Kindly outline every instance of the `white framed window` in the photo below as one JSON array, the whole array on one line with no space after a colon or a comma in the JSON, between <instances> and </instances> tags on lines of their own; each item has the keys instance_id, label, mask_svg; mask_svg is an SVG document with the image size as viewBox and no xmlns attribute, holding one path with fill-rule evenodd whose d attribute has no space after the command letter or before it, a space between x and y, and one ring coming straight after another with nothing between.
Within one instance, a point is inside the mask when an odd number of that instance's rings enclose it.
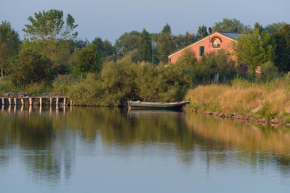
<instances>
[{"instance_id":1,"label":"white framed window","mask_svg":"<svg viewBox=\"0 0 290 193\"><path fill-rule=\"evenodd\" d=\"M220 46L221 42L219 38L217 38L213 40L212 43L212 47L215 48L220 48Z\"/></svg>"}]
</instances>

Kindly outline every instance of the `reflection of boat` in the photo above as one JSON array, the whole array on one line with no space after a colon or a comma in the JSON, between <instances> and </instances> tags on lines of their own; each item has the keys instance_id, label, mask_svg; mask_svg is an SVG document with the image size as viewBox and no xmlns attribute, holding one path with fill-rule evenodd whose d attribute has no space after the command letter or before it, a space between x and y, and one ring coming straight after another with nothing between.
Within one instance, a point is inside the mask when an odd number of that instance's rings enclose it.
<instances>
[{"instance_id":1,"label":"reflection of boat","mask_svg":"<svg viewBox=\"0 0 290 193\"><path fill-rule=\"evenodd\" d=\"M180 102L166 103L154 102L150 102L132 101L127 101L129 109L180 109L185 105L189 103L190 102L184 101L186 102Z\"/></svg>"}]
</instances>

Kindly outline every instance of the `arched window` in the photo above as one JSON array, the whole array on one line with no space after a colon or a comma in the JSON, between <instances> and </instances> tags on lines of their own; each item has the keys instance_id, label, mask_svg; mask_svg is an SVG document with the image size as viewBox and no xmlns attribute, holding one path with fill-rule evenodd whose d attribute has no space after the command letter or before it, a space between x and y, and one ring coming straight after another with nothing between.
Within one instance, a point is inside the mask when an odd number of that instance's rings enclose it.
<instances>
[{"instance_id":1,"label":"arched window","mask_svg":"<svg viewBox=\"0 0 290 193\"><path fill-rule=\"evenodd\" d=\"M220 48L220 46L221 42L219 38L215 38L212 42L212 47L215 48Z\"/></svg>"}]
</instances>

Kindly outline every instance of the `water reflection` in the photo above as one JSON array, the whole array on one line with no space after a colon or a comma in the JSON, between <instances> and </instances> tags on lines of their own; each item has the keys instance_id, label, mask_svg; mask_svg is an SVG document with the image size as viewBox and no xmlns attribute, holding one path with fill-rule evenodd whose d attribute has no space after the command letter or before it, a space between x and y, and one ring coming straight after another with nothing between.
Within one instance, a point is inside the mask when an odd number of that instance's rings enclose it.
<instances>
[{"instance_id":1,"label":"water reflection","mask_svg":"<svg viewBox=\"0 0 290 193\"><path fill-rule=\"evenodd\" d=\"M0 172L5 171L12 167L9 163L16 155L20 157L20 161L25 167L30 176L39 181L59 182L62 177L69 179L73 173L76 157L81 154L89 147L87 154L91 155L99 147L95 145L100 143L106 148L115 148L118 153L129 152L133 149L140 149L152 145L162 149L166 152L173 151L180 164L190 166L198 157L210 172L210 167L229 167L233 164L250 165L256 170L274 166L285 177L289 177L290 165L290 131L285 128L273 128L266 126L236 123L229 120L224 120L214 117L171 111L128 111L121 109L97 108L88 108L62 109L58 112L53 109L36 109L22 109L10 110L5 108L0 114Z\"/></svg>"}]
</instances>

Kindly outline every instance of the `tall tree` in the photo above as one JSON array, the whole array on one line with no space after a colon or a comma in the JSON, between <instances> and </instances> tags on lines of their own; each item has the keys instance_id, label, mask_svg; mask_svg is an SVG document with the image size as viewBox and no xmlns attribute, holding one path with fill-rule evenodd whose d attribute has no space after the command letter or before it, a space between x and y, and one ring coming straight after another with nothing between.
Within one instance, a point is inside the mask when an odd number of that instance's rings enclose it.
<instances>
[{"instance_id":1,"label":"tall tree","mask_svg":"<svg viewBox=\"0 0 290 193\"><path fill-rule=\"evenodd\" d=\"M290 71L290 26L289 24L285 24L280 30L279 29L276 35L275 34L275 39L277 43L276 56L275 65L281 70L286 72Z\"/></svg>"},{"instance_id":2,"label":"tall tree","mask_svg":"<svg viewBox=\"0 0 290 193\"><path fill-rule=\"evenodd\" d=\"M180 34L177 36L173 36L177 51L178 50L179 50L195 42L196 38L195 35L188 32L186 32L185 35L181 34Z\"/></svg>"},{"instance_id":3,"label":"tall tree","mask_svg":"<svg viewBox=\"0 0 290 193\"><path fill-rule=\"evenodd\" d=\"M138 42L140 34L140 33L136 31L132 31L128 33L127 32L123 34L117 39L115 43L115 47L120 55L124 56L128 54L132 54L132 53L137 51L138 49L139 42Z\"/></svg>"},{"instance_id":4,"label":"tall tree","mask_svg":"<svg viewBox=\"0 0 290 193\"><path fill-rule=\"evenodd\" d=\"M2 21L1 25L0 26L0 63L1 73L1 77L3 77L4 71L7 67L9 63L9 59L10 60L15 56L16 56L19 50L20 44L19 34L12 28L10 23L6 21Z\"/></svg>"},{"instance_id":5,"label":"tall tree","mask_svg":"<svg viewBox=\"0 0 290 193\"><path fill-rule=\"evenodd\" d=\"M152 61L152 42L150 34L145 30L147 29L143 29L143 30L139 38L139 56L141 61L149 62Z\"/></svg>"},{"instance_id":6,"label":"tall tree","mask_svg":"<svg viewBox=\"0 0 290 193\"><path fill-rule=\"evenodd\" d=\"M213 29L214 32L217 31L233 32L237 32L239 33L243 32L247 32L251 31L251 27L247 25L245 25L238 20L236 19L232 19L224 18L222 22L218 22L214 24Z\"/></svg>"},{"instance_id":7,"label":"tall tree","mask_svg":"<svg viewBox=\"0 0 290 193\"><path fill-rule=\"evenodd\" d=\"M167 63L168 61L168 55L174 51L176 50L175 47L174 41L171 33L171 29L169 25L167 24L166 24L160 34L158 39L157 46L158 55L158 59L164 63Z\"/></svg>"},{"instance_id":8,"label":"tall tree","mask_svg":"<svg viewBox=\"0 0 290 193\"><path fill-rule=\"evenodd\" d=\"M248 64L253 74L257 66L262 64L268 61L273 61L275 56L275 50L276 46L275 41L272 35L264 31L260 34L259 29L254 29L252 33L247 33L249 34L242 33L240 37L237 38L237 43L235 43L233 47L237 57L239 63L244 64Z\"/></svg>"},{"instance_id":9,"label":"tall tree","mask_svg":"<svg viewBox=\"0 0 290 193\"><path fill-rule=\"evenodd\" d=\"M197 40L199 40L207 36L208 35L207 28L206 26L202 25L203 26L199 26L196 36Z\"/></svg>"},{"instance_id":10,"label":"tall tree","mask_svg":"<svg viewBox=\"0 0 290 193\"><path fill-rule=\"evenodd\" d=\"M53 61L55 67L61 71L62 66L67 64L72 50L70 41L75 39L77 36L77 32L74 31L77 26L73 17L69 13L64 20L63 11L59 10L52 9L47 11L42 11L34 14L34 17L30 16L28 19L31 24L27 24L23 30L28 38L25 42L25 46L30 49L32 49L47 57Z\"/></svg>"}]
</instances>

